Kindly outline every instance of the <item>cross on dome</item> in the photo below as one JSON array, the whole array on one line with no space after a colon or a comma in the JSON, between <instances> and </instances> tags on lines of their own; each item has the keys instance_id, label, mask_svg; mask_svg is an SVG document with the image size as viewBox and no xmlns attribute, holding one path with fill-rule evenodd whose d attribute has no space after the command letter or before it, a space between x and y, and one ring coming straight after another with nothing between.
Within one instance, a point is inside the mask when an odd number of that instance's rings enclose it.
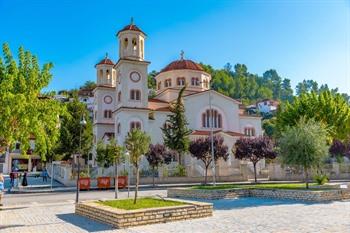
<instances>
[{"instance_id":1,"label":"cross on dome","mask_svg":"<svg viewBox=\"0 0 350 233\"><path fill-rule=\"evenodd\" d=\"M185 59L184 58L184 52L185 51L181 50L180 55L181 60Z\"/></svg>"},{"instance_id":2,"label":"cross on dome","mask_svg":"<svg viewBox=\"0 0 350 233\"><path fill-rule=\"evenodd\" d=\"M134 19L135 18L131 17L130 25L134 25Z\"/></svg>"}]
</instances>

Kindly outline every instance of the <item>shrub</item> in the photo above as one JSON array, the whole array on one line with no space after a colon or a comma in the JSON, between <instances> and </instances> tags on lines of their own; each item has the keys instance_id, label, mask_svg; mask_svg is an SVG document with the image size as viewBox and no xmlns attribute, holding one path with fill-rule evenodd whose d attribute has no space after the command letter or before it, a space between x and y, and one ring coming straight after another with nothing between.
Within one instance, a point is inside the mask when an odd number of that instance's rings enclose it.
<instances>
[{"instance_id":1,"label":"shrub","mask_svg":"<svg viewBox=\"0 0 350 233\"><path fill-rule=\"evenodd\" d=\"M323 185L329 181L329 177L327 175L323 174L318 174L320 175L315 175L314 177L314 181L319 185Z\"/></svg>"},{"instance_id":2,"label":"shrub","mask_svg":"<svg viewBox=\"0 0 350 233\"><path fill-rule=\"evenodd\" d=\"M179 165L176 166L174 171L172 175L174 177L182 177L186 176L186 170L184 166L179 164Z\"/></svg>"}]
</instances>

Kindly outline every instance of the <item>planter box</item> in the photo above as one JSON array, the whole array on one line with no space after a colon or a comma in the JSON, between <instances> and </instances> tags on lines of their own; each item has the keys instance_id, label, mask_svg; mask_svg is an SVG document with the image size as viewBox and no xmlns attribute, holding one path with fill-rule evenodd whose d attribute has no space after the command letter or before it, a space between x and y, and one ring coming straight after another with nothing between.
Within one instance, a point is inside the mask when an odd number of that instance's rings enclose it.
<instances>
[{"instance_id":1,"label":"planter box","mask_svg":"<svg viewBox=\"0 0 350 233\"><path fill-rule=\"evenodd\" d=\"M123 188L127 187L128 179L128 177L126 176L118 176L118 190L119 188Z\"/></svg>"},{"instance_id":2,"label":"planter box","mask_svg":"<svg viewBox=\"0 0 350 233\"><path fill-rule=\"evenodd\" d=\"M185 202L184 205L168 207L153 208L133 210L125 210L114 208L96 203L96 201L87 201L76 204L75 209L76 214L87 217L91 219L111 225L117 228L126 228L135 226L159 223L164 223L173 221L186 220L198 218L209 217L213 215L213 204L208 203L170 199L177 201Z\"/></svg>"},{"instance_id":3,"label":"planter box","mask_svg":"<svg viewBox=\"0 0 350 233\"><path fill-rule=\"evenodd\" d=\"M316 202L325 202L330 201L349 200L350 198L350 190L348 189L319 190L309 191L311 190L298 190L276 189L240 189L242 188L230 189L207 190L201 189L177 188L171 188L167 190L167 196L173 198L196 198L207 199L211 200L216 199L235 198L240 197L251 197L268 198L285 199L305 201Z\"/></svg>"},{"instance_id":4,"label":"planter box","mask_svg":"<svg viewBox=\"0 0 350 233\"><path fill-rule=\"evenodd\" d=\"M80 178L79 181L79 189L82 190L90 190L90 186L91 182L90 178Z\"/></svg>"},{"instance_id":5,"label":"planter box","mask_svg":"<svg viewBox=\"0 0 350 233\"><path fill-rule=\"evenodd\" d=\"M97 187L100 189L109 189L111 186L110 177L98 177L97 180Z\"/></svg>"}]
</instances>

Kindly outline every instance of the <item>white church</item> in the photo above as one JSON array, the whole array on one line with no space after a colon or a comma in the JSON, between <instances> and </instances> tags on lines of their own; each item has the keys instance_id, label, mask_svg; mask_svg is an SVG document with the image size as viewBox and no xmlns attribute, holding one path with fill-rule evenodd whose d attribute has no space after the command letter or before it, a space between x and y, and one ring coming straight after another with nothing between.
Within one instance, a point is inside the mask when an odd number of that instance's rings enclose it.
<instances>
[{"instance_id":1,"label":"white church","mask_svg":"<svg viewBox=\"0 0 350 233\"><path fill-rule=\"evenodd\" d=\"M163 142L162 128L169 113L169 104L177 99L180 88L187 84L184 96L185 113L189 124L188 127L192 130L191 139L210 135L209 115L210 111L209 98L211 98L211 105L213 112L213 134L222 136L230 151L235 141L241 136L262 136L261 117L246 115L240 102L210 89L211 75L205 72L201 66L195 62L184 58L182 53L180 59L172 62L162 69L156 76L156 96L152 98L148 97L149 92L147 78L149 61L145 60L145 44L146 34L132 22L116 33L119 43L119 58L117 62L113 62L107 56L95 66L97 73L97 86L94 91L94 112L93 123L94 145L100 140L107 141L113 136L119 144L123 144L129 131L137 127L150 135L153 144ZM216 170L217 176L229 176L240 170L241 161L235 159L231 154L228 160L219 162ZM187 154L184 161L188 176L201 176L205 173L201 163Z\"/></svg>"}]
</instances>

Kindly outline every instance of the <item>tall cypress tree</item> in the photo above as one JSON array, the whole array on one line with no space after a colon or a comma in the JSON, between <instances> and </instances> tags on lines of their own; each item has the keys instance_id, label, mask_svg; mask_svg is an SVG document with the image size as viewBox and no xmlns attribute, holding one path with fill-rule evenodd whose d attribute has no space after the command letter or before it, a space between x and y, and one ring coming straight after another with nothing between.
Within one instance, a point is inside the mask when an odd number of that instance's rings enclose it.
<instances>
[{"instance_id":1,"label":"tall cypress tree","mask_svg":"<svg viewBox=\"0 0 350 233\"><path fill-rule=\"evenodd\" d=\"M170 105L170 110L171 114L169 114L167 119L163 128L161 128L163 132L164 143L168 148L177 152L179 157L179 163L182 164L182 158L183 154L187 152L189 148L190 141L189 136L191 134L191 130L187 128L188 124L184 113L185 110L182 97L186 86L180 90L178 97L176 101Z\"/></svg>"}]
</instances>

